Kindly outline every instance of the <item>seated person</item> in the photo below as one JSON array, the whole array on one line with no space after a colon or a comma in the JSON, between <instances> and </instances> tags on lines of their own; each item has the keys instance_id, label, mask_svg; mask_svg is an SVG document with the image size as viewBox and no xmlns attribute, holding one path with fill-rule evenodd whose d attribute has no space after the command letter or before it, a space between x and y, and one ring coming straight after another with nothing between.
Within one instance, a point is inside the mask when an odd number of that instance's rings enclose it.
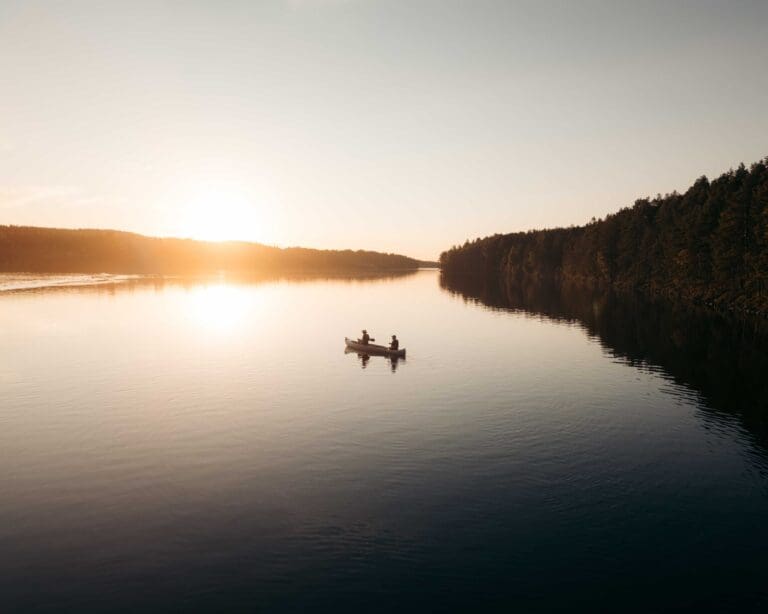
<instances>
[{"instance_id":1,"label":"seated person","mask_svg":"<svg viewBox=\"0 0 768 614\"><path fill-rule=\"evenodd\" d=\"M390 350L397 351L399 348L399 341L396 336L397 335L392 335L392 340L390 344Z\"/></svg>"},{"instance_id":2,"label":"seated person","mask_svg":"<svg viewBox=\"0 0 768 614\"><path fill-rule=\"evenodd\" d=\"M362 332L362 337L359 341L364 345L368 345L370 341L371 340L369 335L365 329Z\"/></svg>"}]
</instances>

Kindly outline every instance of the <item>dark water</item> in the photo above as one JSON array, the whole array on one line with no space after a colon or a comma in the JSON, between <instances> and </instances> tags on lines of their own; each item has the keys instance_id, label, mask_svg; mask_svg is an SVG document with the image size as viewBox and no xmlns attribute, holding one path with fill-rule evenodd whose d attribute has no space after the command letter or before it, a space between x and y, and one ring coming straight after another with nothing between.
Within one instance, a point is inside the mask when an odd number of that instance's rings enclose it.
<instances>
[{"instance_id":1,"label":"dark water","mask_svg":"<svg viewBox=\"0 0 768 614\"><path fill-rule=\"evenodd\" d=\"M767 352L760 324L734 323L707 313L578 292L495 288L476 281L442 282L434 271L388 279L145 281L0 293L0 611L372 611L405 610L763 611L768 605L765 559L768 549ZM395 331L409 354L404 362L344 353L343 340L366 326L380 342Z\"/></svg>"}]
</instances>

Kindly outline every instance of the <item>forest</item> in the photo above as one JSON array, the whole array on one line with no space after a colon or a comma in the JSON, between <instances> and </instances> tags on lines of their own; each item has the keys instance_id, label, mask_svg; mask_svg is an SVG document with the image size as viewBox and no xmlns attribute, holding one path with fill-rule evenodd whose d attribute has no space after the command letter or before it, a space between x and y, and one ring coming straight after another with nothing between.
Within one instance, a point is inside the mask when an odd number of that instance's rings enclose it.
<instances>
[{"instance_id":1,"label":"forest","mask_svg":"<svg viewBox=\"0 0 768 614\"><path fill-rule=\"evenodd\" d=\"M77 230L16 226L0 226L0 272L90 273L112 273L179 274L221 271L246 272L348 272L413 270L422 265L420 261L400 255L358 250L320 250L294 247L281 248L246 242L211 242L172 238L154 238L132 233L112 230Z\"/></svg>"},{"instance_id":2,"label":"forest","mask_svg":"<svg viewBox=\"0 0 768 614\"><path fill-rule=\"evenodd\" d=\"M768 315L768 162L767 158L746 168L743 164L710 181L704 175L682 194L675 192L637 200L634 205L582 226L500 234L467 242L441 253L440 262L444 275L478 275L517 285L533 282L560 283L567 282L595 288L607 288L693 302L723 309Z\"/></svg>"}]
</instances>

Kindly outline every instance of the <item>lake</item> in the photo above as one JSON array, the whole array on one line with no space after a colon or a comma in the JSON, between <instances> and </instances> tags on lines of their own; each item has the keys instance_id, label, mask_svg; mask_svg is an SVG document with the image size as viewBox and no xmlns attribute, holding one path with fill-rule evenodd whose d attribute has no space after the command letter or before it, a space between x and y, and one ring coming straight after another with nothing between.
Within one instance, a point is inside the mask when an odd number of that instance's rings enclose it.
<instances>
[{"instance_id":1,"label":"lake","mask_svg":"<svg viewBox=\"0 0 768 614\"><path fill-rule=\"evenodd\" d=\"M768 547L767 347L761 325L737 323L712 314L574 292L502 291L477 282L441 282L438 271L379 278L181 279L3 276L0 286L0 611L288 611L489 610L763 611L768 605L764 555ZM381 343L395 332L408 352L405 361L345 352L343 338L359 335L364 327Z\"/></svg>"}]
</instances>

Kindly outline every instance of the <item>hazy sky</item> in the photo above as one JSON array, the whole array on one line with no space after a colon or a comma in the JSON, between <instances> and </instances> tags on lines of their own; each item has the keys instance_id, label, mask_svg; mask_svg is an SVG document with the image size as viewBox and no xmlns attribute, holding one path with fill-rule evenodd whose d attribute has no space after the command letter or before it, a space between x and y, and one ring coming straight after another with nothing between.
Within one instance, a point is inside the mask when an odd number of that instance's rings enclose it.
<instances>
[{"instance_id":1,"label":"hazy sky","mask_svg":"<svg viewBox=\"0 0 768 614\"><path fill-rule=\"evenodd\" d=\"M699 174L715 175L742 161L749 163L768 155L768 1L527 2L346 0L45 2L0 0L0 223L119 228L148 234L251 239L282 245L369 248L429 258L468 237L583 222L632 203L636 197L685 189Z\"/></svg>"}]
</instances>

